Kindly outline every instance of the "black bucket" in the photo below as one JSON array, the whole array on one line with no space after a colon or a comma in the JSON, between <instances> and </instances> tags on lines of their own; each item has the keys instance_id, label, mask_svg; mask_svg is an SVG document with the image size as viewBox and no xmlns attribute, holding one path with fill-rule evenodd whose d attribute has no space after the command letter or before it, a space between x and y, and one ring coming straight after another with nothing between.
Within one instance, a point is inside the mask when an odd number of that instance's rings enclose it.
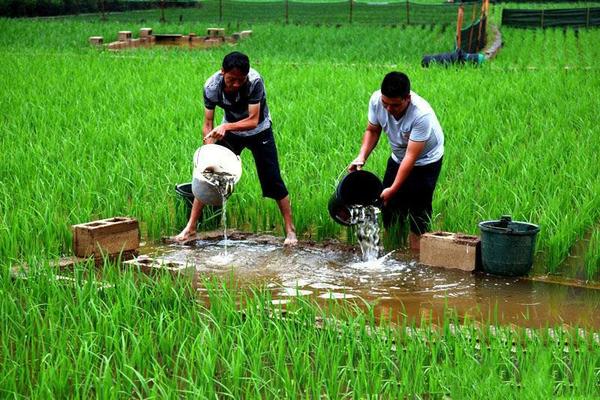
<instances>
[{"instance_id":1,"label":"black bucket","mask_svg":"<svg viewBox=\"0 0 600 400\"><path fill-rule=\"evenodd\" d=\"M188 183L178 184L175 187L175 193L180 197L179 206L185 214L185 223L189 220L194 199L194 195L192 191L192 182ZM220 225L221 206L205 205L202 212L201 217L198 222L204 224L204 228L209 229L217 229Z\"/></svg>"},{"instance_id":2,"label":"black bucket","mask_svg":"<svg viewBox=\"0 0 600 400\"><path fill-rule=\"evenodd\" d=\"M538 226L530 223L513 221L510 216L502 216L500 220L479 222L479 227L481 231L481 258L483 271L496 275L511 276L519 276L528 274L533 264L535 248L535 242L537 234L540 230Z\"/></svg>"},{"instance_id":3,"label":"black bucket","mask_svg":"<svg viewBox=\"0 0 600 400\"><path fill-rule=\"evenodd\" d=\"M371 172L361 170L348 173L339 183L335 192L330 199L328 205L328 209L331 217L337 222L343 225L350 225L350 207L354 205L361 205L365 206L372 205L378 205L380 202L380 196L383 189L383 185L379 178Z\"/></svg>"},{"instance_id":4,"label":"black bucket","mask_svg":"<svg viewBox=\"0 0 600 400\"><path fill-rule=\"evenodd\" d=\"M183 206L186 211L186 218L190 219L189 218L191 210L193 204L194 196L192 192L192 186L191 182L189 183L177 184L175 187L175 191L178 196L182 199Z\"/></svg>"}]
</instances>

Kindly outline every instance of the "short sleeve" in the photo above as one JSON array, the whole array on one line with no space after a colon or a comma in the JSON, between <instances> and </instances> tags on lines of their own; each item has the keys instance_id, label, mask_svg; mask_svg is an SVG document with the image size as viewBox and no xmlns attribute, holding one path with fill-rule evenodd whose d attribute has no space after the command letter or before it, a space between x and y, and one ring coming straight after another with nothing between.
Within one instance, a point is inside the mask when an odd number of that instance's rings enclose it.
<instances>
[{"instance_id":1,"label":"short sleeve","mask_svg":"<svg viewBox=\"0 0 600 400\"><path fill-rule=\"evenodd\" d=\"M378 97L376 92L371 97L369 102L368 111L368 122L372 125L379 126L381 125L378 120L377 115L377 108L379 105L379 95Z\"/></svg>"},{"instance_id":2,"label":"short sleeve","mask_svg":"<svg viewBox=\"0 0 600 400\"><path fill-rule=\"evenodd\" d=\"M265 88L262 79L258 79L251 85L248 97L248 103L251 104L255 104L260 103L263 99L265 95Z\"/></svg>"},{"instance_id":3,"label":"short sleeve","mask_svg":"<svg viewBox=\"0 0 600 400\"><path fill-rule=\"evenodd\" d=\"M416 119L411 130L409 140L421 142L426 141L430 138L432 125L431 122L431 114L425 114Z\"/></svg>"},{"instance_id":4,"label":"short sleeve","mask_svg":"<svg viewBox=\"0 0 600 400\"><path fill-rule=\"evenodd\" d=\"M212 92L206 87L205 86L203 93L204 100L204 104L206 108L211 110L215 109L217 105L218 105L213 92Z\"/></svg>"}]
</instances>

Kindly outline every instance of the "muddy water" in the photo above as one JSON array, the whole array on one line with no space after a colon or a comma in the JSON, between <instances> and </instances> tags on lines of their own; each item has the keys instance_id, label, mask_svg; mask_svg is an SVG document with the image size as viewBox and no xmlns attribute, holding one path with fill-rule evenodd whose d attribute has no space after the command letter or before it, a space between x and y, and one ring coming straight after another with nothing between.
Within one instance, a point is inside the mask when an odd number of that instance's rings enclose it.
<instances>
[{"instance_id":1,"label":"muddy water","mask_svg":"<svg viewBox=\"0 0 600 400\"><path fill-rule=\"evenodd\" d=\"M403 316L418 322L431 319L437 321L450 307L461 317L469 317L485 323L492 322L533 327L542 327L560 324L600 329L600 290L587 289L514 278L502 278L423 266L394 254L372 262L363 262L359 251L349 251L338 246L301 246L291 249L282 248L280 241L249 240L201 240L190 242L186 245L167 245L144 249L149 256L167 261L182 262L194 266L196 278L216 276L233 277L240 286L247 287L259 285L268 287L276 304L285 304L297 296L312 296L321 303L346 301L360 304L365 301L373 305L378 316L385 315L393 319ZM223 257L225 244L228 248L228 257Z\"/></svg>"}]
</instances>

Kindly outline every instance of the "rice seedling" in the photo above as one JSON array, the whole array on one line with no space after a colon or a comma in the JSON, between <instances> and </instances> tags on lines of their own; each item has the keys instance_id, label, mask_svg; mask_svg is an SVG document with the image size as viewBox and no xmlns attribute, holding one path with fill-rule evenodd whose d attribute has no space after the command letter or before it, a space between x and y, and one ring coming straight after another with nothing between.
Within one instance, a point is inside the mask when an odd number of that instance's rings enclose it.
<instances>
[{"instance_id":1,"label":"rice seedling","mask_svg":"<svg viewBox=\"0 0 600 400\"><path fill-rule=\"evenodd\" d=\"M11 280L5 273L0 281L0 309L4 318L0 330L0 391L4 397L176 397L181 396L267 398L296 397L389 397L422 396L476 397L597 396L600 390L596 378L600 347L592 333L579 329L548 329L536 330L472 324L458 325L450 313L445 320L418 326L405 320L376 322L371 311L332 306L326 310L309 301L299 299L289 304L285 312L272 304L268 291L241 292L226 281L201 281L209 294L206 302L197 300L188 280L176 280L166 273L155 280L108 265L104 266L102 280L115 286L101 290L91 283L90 266L76 269L69 284L53 279L52 269L42 263L30 270L27 280Z\"/></svg>"}]
</instances>

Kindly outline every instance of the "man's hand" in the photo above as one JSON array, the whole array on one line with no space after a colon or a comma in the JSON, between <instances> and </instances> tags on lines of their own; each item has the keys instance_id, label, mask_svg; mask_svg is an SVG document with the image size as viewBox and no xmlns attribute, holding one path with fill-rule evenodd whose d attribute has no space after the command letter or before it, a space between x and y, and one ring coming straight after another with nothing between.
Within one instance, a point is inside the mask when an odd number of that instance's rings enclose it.
<instances>
[{"instance_id":1,"label":"man's hand","mask_svg":"<svg viewBox=\"0 0 600 400\"><path fill-rule=\"evenodd\" d=\"M365 160L359 157L356 158L356 159L352 161L348 167L348 171L351 172L359 170L361 170L365 163Z\"/></svg>"},{"instance_id":2,"label":"man's hand","mask_svg":"<svg viewBox=\"0 0 600 400\"><path fill-rule=\"evenodd\" d=\"M387 204L392 197L396 194L396 190L394 190L390 187L389 187L385 189L384 189L381 194L380 197L382 200L384 205L388 205Z\"/></svg>"},{"instance_id":3,"label":"man's hand","mask_svg":"<svg viewBox=\"0 0 600 400\"><path fill-rule=\"evenodd\" d=\"M217 141L221 140L225 135L227 131L226 127L225 129L225 124L223 124L218 126L213 129L206 135L204 139L204 143L209 144L208 140L213 140L212 143L214 143Z\"/></svg>"},{"instance_id":4,"label":"man's hand","mask_svg":"<svg viewBox=\"0 0 600 400\"><path fill-rule=\"evenodd\" d=\"M216 143L216 140L209 134L203 138L203 144L212 144Z\"/></svg>"}]
</instances>

